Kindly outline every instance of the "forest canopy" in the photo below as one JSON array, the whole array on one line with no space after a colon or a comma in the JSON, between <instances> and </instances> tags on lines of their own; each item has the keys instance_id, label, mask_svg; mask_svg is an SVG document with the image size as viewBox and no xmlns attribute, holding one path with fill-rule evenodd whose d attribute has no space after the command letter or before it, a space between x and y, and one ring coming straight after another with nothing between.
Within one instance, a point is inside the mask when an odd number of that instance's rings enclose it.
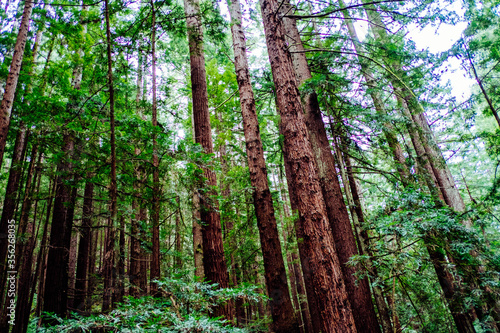
<instances>
[{"instance_id":1,"label":"forest canopy","mask_svg":"<svg viewBox=\"0 0 500 333\"><path fill-rule=\"evenodd\" d=\"M6 0L0 2L0 202L0 332L266 332L289 333L500 332L500 2L492 0L339 1L241 0ZM443 41L438 50L422 47L424 39ZM450 45L444 45L443 26L454 33Z\"/></svg>"}]
</instances>

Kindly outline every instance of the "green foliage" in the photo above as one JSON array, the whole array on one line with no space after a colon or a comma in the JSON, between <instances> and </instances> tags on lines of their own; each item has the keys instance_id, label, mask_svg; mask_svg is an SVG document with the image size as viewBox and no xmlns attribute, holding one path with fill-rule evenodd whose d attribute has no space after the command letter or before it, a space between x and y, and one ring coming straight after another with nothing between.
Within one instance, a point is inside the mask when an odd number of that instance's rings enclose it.
<instances>
[{"instance_id":1,"label":"green foliage","mask_svg":"<svg viewBox=\"0 0 500 333\"><path fill-rule=\"evenodd\" d=\"M130 296L114 310L109 313L84 316L73 313L69 319L62 319L55 317L59 324L51 327L36 328L38 318L34 318L31 323L31 331L40 333L59 332L67 333L88 332L163 332L167 333L196 332L239 333L263 331L259 327L239 328L233 327L225 320L209 317L213 307L231 300L242 298L248 303L257 303L266 301L267 297L256 292L256 286L243 284L237 288L225 288L219 289L216 284L210 284L176 276L158 281L158 285L161 291L161 297L154 298L149 296L137 299Z\"/></svg>"}]
</instances>

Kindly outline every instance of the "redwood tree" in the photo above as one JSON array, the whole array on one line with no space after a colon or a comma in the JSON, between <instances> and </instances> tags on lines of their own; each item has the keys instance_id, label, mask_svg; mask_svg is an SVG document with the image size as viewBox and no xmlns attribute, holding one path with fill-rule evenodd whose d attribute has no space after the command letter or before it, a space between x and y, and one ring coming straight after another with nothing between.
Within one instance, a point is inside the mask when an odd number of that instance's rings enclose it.
<instances>
[{"instance_id":1,"label":"redwood tree","mask_svg":"<svg viewBox=\"0 0 500 333\"><path fill-rule=\"evenodd\" d=\"M299 332L298 321L294 313L289 291L286 273L276 221L271 194L269 187L262 143L256 109L254 96L251 84L246 53L246 44L242 24L241 6L239 0L231 0L229 5L232 22L231 27L235 60L234 62L240 96L240 100L246 146L247 157L251 183L253 188L253 196L262 250L267 290L270 298L271 313L273 320L273 330L277 332Z\"/></svg>"},{"instance_id":2,"label":"redwood tree","mask_svg":"<svg viewBox=\"0 0 500 333\"><path fill-rule=\"evenodd\" d=\"M205 62L203 47L203 35L201 23L199 4L197 0L185 0L184 5L190 53L193 121L195 142L201 145L206 154L213 154L213 148L208 101ZM213 283L218 283L221 288L229 287L229 277L226 263L224 259L223 243L219 210L213 187L217 186L216 175L210 168L204 166L203 173L204 181L199 181L200 189L200 215L202 226L203 258L204 273L207 280ZM232 308L226 305L217 308L216 315L222 315L231 320L233 315Z\"/></svg>"},{"instance_id":3,"label":"redwood tree","mask_svg":"<svg viewBox=\"0 0 500 333\"><path fill-rule=\"evenodd\" d=\"M306 282L307 292L310 307L316 308L312 313L318 314L318 320L314 322L314 329L318 332L356 332L352 311L342 276L341 269L331 234L327 212L320 185L312 148L306 126L291 57L285 39L285 31L282 23L277 14L279 7L277 0L261 0L261 7L267 46L276 92L277 105L281 116L281 122L280 131L284 138L284 153L285 163L289 163L290 171L287 175L289 185L295 197L299 214L296 229L304 277Z\"/></svg>"}]
</instances>

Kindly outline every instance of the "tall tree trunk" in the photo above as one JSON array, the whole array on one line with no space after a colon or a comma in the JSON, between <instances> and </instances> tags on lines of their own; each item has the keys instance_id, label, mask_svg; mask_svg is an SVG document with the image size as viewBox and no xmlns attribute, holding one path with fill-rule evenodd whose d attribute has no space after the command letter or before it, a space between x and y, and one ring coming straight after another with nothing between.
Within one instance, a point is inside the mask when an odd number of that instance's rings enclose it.
<instances>
[{"instance_id":1,"label":"tall tree trunk","mask_svg":"<svg viewBox=\"0 0 500 333\"><path fill-rule=\"evenodd\" d=\"M116 170L116 155L115 132L115 115L114 106L115 98L114 93L111 49L112 43L112 38L110 28L109 1L105 0L105 13L106 29L107 51L107 63L108 67L107 80L109 95L110 134L111 160L111 173L109 190L110 202L110 216L108 220L108 225L106 237L104 265L104 285L102 311L107 311L113 307L113 298L115 278L114 274L115 260L115 228L114 226L117 215L117 193Z\"/></svg>"},{"instance_id":2,"label":"tall tree trunk","mask_svg":"<svg viewBox=\"0 0 500 333\"><path fill-rule=\"evenodd\" d=\"M423 109L416 96L404 82L404 73L398 60L392 60L391 65L395 73L389 77L397 95L402 103L405 116L412 121L410 134L414 147L417 152L417 158L425 159L425 170L419 169L428 173L424 176L427 180L428 187L432 194L437 192L447 205L459 212L465 209L463 200L455 185L453 178L439 148L436 144L424 114ZM458 330L462 333L475 331L473 324L473 315L471 309L466 309L461 302L460 289L456 280L447 268L447 262L444 250L432 244L432 239L437 236L430 232L424 240L439 281ZM377 11L367 10L367 14L370 20L372 30L379 41L385 43L389 41L385 26ZM464 225L469 228L471 221L465 220ZM435 199L436 205L443 205ZM429 180L429 173L434 181ZM436 198L436 194L432 195Z\"/></svg>"},{"instance_id":3,"label":"tall tree trunk","mask_svg":"<svg viewBox=\"0 0 500 333\"><path fill-rule=\"evenodd\" d=\"M89 307L86 303L88 295L88 288L90 252L92 247L92 239L93 235L92 230L92 225L94 185L91 179L93 175L89 173L86 178L87 180L84 191L84 196L82 218L82 223L80 233L80 239L78 253L75 289L74 308L79 311L84 311Z\"/></svg>"},{"instance_id":4,"label":"tall tree trunk","mask_svg":"<svg viewBox=\"0 0 500 333\"><path fill-rule=\"evenodd\" d=\"M305 119L317 166L319 180L327 210L329 223L332 231L336 249L340 261L345 284L358 332L381 332L371 299L371 295L367 277L358 282L354 273L360 268L347 265L351 257L358 254L357 248L347 209L345 205L335 169L335 163L327 136L316 93L308 93L304 98ZM287 34L298 83L299 85L312 77L307 61L295 19L285 17L283 21ZM285 2L283 10L290 11L290 4Z\"/></svg>"},{"instance_id":5,"label":"tall tree trunk","mask_svg":"<svg viewBox=\"0 0 500 333\"><path fill-rule=\"evenodd\" d=\"M347 11L341 11L345 19L344 22L347 26L350 37L358 58L358 60L361 66L363 76L365 80L376 110L379 115L386 116L387 114L382 98L376 90L376 81L366 61L363 57L364 53L361 43L359 41L352 19ZM392 124L388 122L383 122L383 132L392 154L395 165L403 185L407 185L410 180L410 173L406 164L406 158L395 134ZM345 7L342 1L338 1L341 7Z\"/></svg>"},{"instance_id":6,"label":"tall tree trunk","mask_svg":"<svg viewBox=\"0 0 500 333\"><path fill-rule=\"evenodd\" d=\"M211 135L210 117L208 107L208 99L205 64L203 49L203 34L201 24L199 5L198 0L185 0L184 5L189 42L191 70L191 80L193 100L194 140L202 146L206 154L213 154L213 147ZM203 249L203 263L206 280L214 283L218 283L220 288L227 288L229 284L229 277L224 256L220 216L217 210L218 204L213 190L206 190L205 187L215 187L217 183L215 173L208 168L204 168L203 175L206 180L201 186L203 193L200 192L200 204L202 227ZM215 311L215 315L221 315L230 321L233 316L232 308L226 305L220 307Z\"/></svg>"},{"instance_id":7,"label":"tall tree trunk","mask_svg":"<svg viewBox=\"0 0 500 333\"><path fill-rule=\"evenodd\" d=\"M232 22L231 28L233 39L233 46L235 57L235 68L239 90L247 155L251 184L254 189L253 196L262 249L267 290L270 297L270 304L273 321L272 329L277 332L299 332L299 327L290 297L285 267L283 259L272 199L267 178L267 171L263 153L263 148L259 128L253 91L251 86L246 53L246 44L242 24L241 9L239 0L231 0L230 5L230 11Z\"/></svg>"},{"instance_id":8,"label":"tall tree trunk","mask_svg":"<svg viewBox=\"0 0 500 333\"><path fill-rule=\"evenodd\" d=\"M295 248L290 251L287 250L287 257L290 275L293 274L293 276L290 276L290 280L294 279L299 305L296 309L301 312L302 322L302 329L304 333L308 333L313 332L311 316L309 309L303 276L300 265L300 260ZM282 167L280 164L278 175L279 184L280 188L279 188L284 205L283 204L285 218L290 218L291 216L289 207L286 199L287 197L283 181L283 172ZM292 234L294 231L293 221L290 226L286 228L283 225L283 233L287 235L284 242L289 243L288 237L296 238ZM293 206L291 210L296 212L297 210L296 206Z\"/></svg>"},{"instance_id":9,"label":"tall tree trunk","mask_svg":"<svg viewBox=\"0 0 500 333\"><path fill-rule=\"evenodd\" d=\"M76 268L78 256L78 234L75 229L72 233L70 247L69 259L68 272L68 311L75 311L74 304L75 291L76 275Z\"/></svg>"},{"instance_id":10,"label":"tall tree trunk","mask_svg":"<svg viewBox=\"0 0 500 333\"><path fill-rule=\"evenodd\" d=\"M195 276L200 278L204 278L203 257L203 242L201 222L200 206L200 202L199 191L195 190L192 197L193 207L192 225L193 241L194 264L195 270Z\"/></svg>"},{"instance_id":11,"label":"tall tree trunk","mask_svg":"<svg viewBox=\"0 0 500 333\"><path fill-rule=\"evenodd\" d=\"M175 261L175 267L178 269L182 269L183 263L182 257L181 256L183 245L183 240L181 228L181 213L180 198L181 197L177 196L176 201L177 207L177 211L175 219L175 250L176 254Z\"/></svg>"},{"instance_id":12,"label":"tall tree trunk","mask_svg":"<svg viewBox=\"0 0 500 333\"><path fill-rule=\"evenodd\" d=\"M142 261L145 259L142 254L141 245L141 228L139 224L145 220L142 195L144 187L144 169L139 161L134 167L134 172L136 177L134 181L134 197L132 203L132 208L134 215L131 222L130 249L130 267L129 271L130 287L130 295L137 297L144 294L145 290L140 287L143 280L141 267L143 266ZM140 51L141 43L139 43L137 80L136 101L136 113L144 122L145 120L141 106L143 98L142 88L143 82L143 58L142 51ZM137 146L134 150L136 158L141 154L141 150Z\"/></svg>"},{"instance_id":13,"label":"tall tree trunk","mask_svg":"<svg viewBox=\"0 0 500 333\"><path fill-rule=\"evenodd\" d=\"M51 312L62 317L66 316L67 309L68 271L71 234L73 224L74 204L73 191L76 196L76 191L72 190L73 182L73 168L74 138L72 133L65 133L63 151L64 157L57 167L57 173L61 175L58 177L57 182L50 238L50 242L47 260L46 276L45 280L50 282L45 284L44 295L50 295L44 298L43 309L44 312ZM44 318L44 321L49 324L54 324L55 322L48 318Z\"/></svg>"},{"instance_id":14,"label":"tall tree trunk","mask_svg":"<svg viewBox=\"0 0 500 333\"><path fill-rule=\"evenodd\" d=\"M57 176L53 181L53 183L50 189L48 200L46 216L43 234L40 246L37 265L38 269L39 281L37 295L37 304L35 312L36 317L40 315L42 309L43 301L44 297L45 283L47 256L47 246L48 238L49 224L51 209L53 204L56 187L57 183Z\"/></svg>"},{"instance_id":15,"label":"tall tree trunk","mask_svg":"<svg viewBox=\"0 0 500 333\"><path fill-rule=\"evenodd\" d=\"M118 252L118 256L116 264L116 269L118 274L115 285L116 285L116 291L113 295L113 303L122 303L125 295L125 218L122 213L119 218L119 229Z\"/></svg>"},{"instance_id":16,"label":"tall tree trunk","mask_svg":"<svg viewBox=\"0 0 500 333\"><path fill-rule=\"evenodd\" d=\"M16 205L15 200L21 178L22 162L27 145L29 133L23 121L21 119L19 126L14 147L14 152L9 173L9 176L0 223L0 268L4 268L5 259L7 247L7 237L4 241L4 234L6 237L8 221L13 218ZM32 51L32 63L28 74L31 75L33 73L41 39L43 30L38 29ZM1 269L0 278L0 310L3 304L4 286L5 279L3 275L7 270ZM33 86L32 82L29 82L26 90L28 95L32 94ZM46 73L44 70L42 76L45 81ZM47 59L47 63L50 58L50 50ZM2 163L0 157L0 169ZM43 94L44 89L42 89L42 96ZM29 101L27 103L29 106Z\"/></svg>"},{"instance_id":17,"label":"tall tree trunk","mask_svg":"<svg viewBox=\"0 0 500 333\"><path fill-rule=\"evenodd\" d=\"M37 163L37 146L32 147L30 166L26 183L25 196L23 202L23 207L21 215L20 225L26 225L23 235L26 240L20 247L21 254L17 258L22 258L22 263L19 276L19 282L17 290L16 312L16 319L12 331L14 333L24 333L28 326L31 307L30 298L31 276L33 261L33 253L36 244L35 229L35 219L29 221L29 213L31 206L33 194L39 173L37 170L32 183L32 177L36 164L40 165L41 155ZM9 296L6 301L9 302Z\"/></svg>"},{"instance_id":18,"label":"tall tree trunk","mask_svg":"<svg viewBox=\"0 0 500 333\"><path fill-rule=\"evenodd\" d=\"M281 118L280 131L284 138L284 152L285 162L290 164L291 173L288 179L290 186L295 195L300 218L297 223L296 229L302 266L310 305L316 308L315 313L319 315L314 328L316 332L356 332L355 323L342 276L341 269L331 234L327 213L316 169L316 165L306 126L291 58L285 40L285 31L282 23L277 16L278 4L277 0L261 0L261 8L265 31L266 40L277 97L277 102Z\"/></svg>"},{"instance_id":19,"label":"tall tree trunk","mask_svg":"<svg viewBox=\"0 0 500 333\"><path fill-rule=\"evenodd\" d=\"M8 77L6 83L2 101L0 105L0 168L2 164L4 151L6 144L7 136L9 129L12 108L22 64L23 57L29 29L29 23L34 3L31 1L25 1L23 13L20 26L18 33ZM1 233L4 230L0 230Z\"/></svg>"},{"instance_id":20,"label":"tall tree trunk","mask_svg":"<svg viewBox=\"0 0 500 333\"><path fill-rule=\"evenodd\" d=\"M159 165L158 150L156 138L156 129L158 128L157 115L156 80L156 56L155 52L156 32L156 14L153 0L151 0L152 14L152 28L151 41L152 63L152 124L155 129L153 136L153 199L151 216L152 232L152 257L150 275L150 281L151 295L155 296L158 291L157 284L153 281L160 278L160 254L159 231L160 207L160 202Z\"/></svg>"},{"instance_id":21,"label":"tall tree trunk","mask_svg":"<svg viewBox=\"0 0 500 333\"><path fill-rule=\"evenodd\" d=\"M6 283L7 270L7 262L6 262L8 246L8 228L11 221L12 223L17 204L16 204L19 191L20 193L20 185L22 169L24 157L24 153L27 142L27 132L25 128L20 128L17 134L14 148L14 152L9 172L9 176L7 184L0 223L0 305L0 309L3 309ZM6 322L4 317L0 321L0 328L6 329Z\"/></svg>"},{"instance_id":22,"label":"tall tree trunk","mask_svg":"<svg viewBox=\"0 0 500 333\"><path fill-rule=\"evenodd\" d=\"M360 199L356 180L354 177L350 160L348 156L343 155L339 149L337 149L338 160L345 191L353 222L357 237L360 254L365 255L374 256L370 249L369 239L367 231L364 228L365 222ZM391 315L387 304L382 289L378 284L373 287L373 295L379 314L380 322L384 333L393 333L393 326L391 320ZM378 272L375 266L371 264L371 259L367 266L371 276L378 277ZM341 144L336 144L336 148L340 148ZM397 314L393 312L393 317L397 316Z\"/></svg>"},{"instance_id":23,"label":"tall tree trunk","mask_svg":"<svg viewBox=\"0 0 500 333\"><path fill-rule=\"evenodd\" d=\"M58 164L56 173L60 175L57 179L52 223L51 228L49 251L48 250L45 281L51 281L44 284L44 295L51 295L44 299L43 308L43 312L52 312L59 316L66 317L67 307L68 271L71 236L73 224L74 206L76 194L76 186L73 171L73 160L75 153L75 138L74 133L70 130L65 130L63 134L63 146L62 150L63 156L62 160ZM78 63L73 72L73 78L71 83L73 90L79 90L82 79L82 64ZM71 99L66 106L68 110L75 107L77 100ZM43 321L48 324L54 324L54 321L44 316ZM83 57L83 47L77 51L79 58ZM82 39L86 33L86 24L83 24ZM82 6L82 13L86 10L86 6Z\"/></svg>"}]
</instances>

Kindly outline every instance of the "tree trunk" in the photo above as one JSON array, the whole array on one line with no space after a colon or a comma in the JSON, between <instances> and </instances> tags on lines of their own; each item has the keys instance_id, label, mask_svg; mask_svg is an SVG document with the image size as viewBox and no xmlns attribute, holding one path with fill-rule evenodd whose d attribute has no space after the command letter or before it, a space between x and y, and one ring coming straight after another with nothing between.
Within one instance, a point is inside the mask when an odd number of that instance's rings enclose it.
<instances>
[{"instance_id":1,"label":"tree trunk","mask_svg":"<svg viewBox=\"0 0 500 333\"><path fill-rule=\"evenodd\" d=\"M116 269L118 274L116 281L116 293L113 294L113 302L114 304L123 302L125 294L125 219L122 213L119 218L120 224L119 229L118 252L118 256L116 265Z\"/></svg>"},{"instance_id":2,"label":"tree trunk","mask_svg":"<svg viewBox=\"0 0 500 333\"><path fill-rule=\"evenodd\" d=\"M327 210L328 218L333 235L336 250L340 261L345 284L358 332L381 332L371 299L371 295L367 278L357 282L355 274L358 268L346 264L351 257L358 254L357 248L347 209L345 205L335 169L335 162L331 150L318 102L316 93L309 93L304 98L304 106L306 123L317 166L319 180ZM312 77L307 61L295 20L290 18L284 18L283 22L289 37L289 43L296 74L299 85ZM285 11L290 11L290 3L282 6Z\"/></svg>"},{"instance_id":3,"label":"tree trunk","mask_svg":"<svg viewBox=\"0 0 500 333\"><path fill-rule=\"evenodd\" d=\"M152 124L155 130L153 134L153 199L151 216L152 232L152 257L150 273L150 287L151 295L155 296L158 291L157 284L153 281L160 278L160 254L159 231L160 207L160 195L159 172L158 168L159 166L158 150L156 138L156 129L158 128L157 115L156 80L156 56L155 52L156 32L156 15L153 0L151 0L152 14L152 32L151 36L152 68Z\"/></svg>"},{"instance_id":4,"label":"tree trunk","mask_svg":"<svg viewBox=\"0 0 500 333\"><path fill-rule=\"evenodd\" d=\"M189 42L191 70L191 80L193 101L194 141L202 146L206 154L213 154L213 149L208 102L205 63L203 49L203 35L199 10L199 4L197 0L185 0L184 5ZM229 277L224 257L222 234L217 202L214 191L205 189L205 187L217 187L215 172L205 167L203 171L204 184L200 184L200 204L202 227L203 249L203 263L206 280L214 283L218 283L220 288L227 288L229 284ZM233 317L232 308L226 305L215 310L215 316L223 316L230 321Z\"/></svg>"},{"instance_id":5,"label":"tree trunk","mask_svg":"<svg viewBox=\"0 0 500 333\"><path fill-rule=\"evenodd\" d=\"M37 265L38 269L39 280L37 296L37 304L35 312L35 316L40 316L41 311L44 297L45 282L47 257L47 253L48 253L46 244L48 240L49 223L51 210L53 204L54 198L57 183L57 176L53 181L49 194L46 217L45 222L44 229L39 252Z\"/></svg>"},{"instance_id":6,"label":"tree trunk","mask_svg":"<svg viewBox=\"0 0 500 333\"><path fill-rule=\"evenodd\" d=\"M75 291L76 275L76 268L78 256L78 234L75 230L72 234L71 238L69 258L68 273L68 311L75 311L74 304Z\"/></svg>"},{"instance_id":7,"label":"tree trunk","mask_svg":"<svg viewBox=\"0 0 500 333\"><path fill-rule=\"evenodd\" d=\"M17 204L16 205L20 185L22 169L24 157L24 153L27 142L27 132L23 125L18 131L16 138L14 149L14 153L12 159L7 186L5 190L5 198L3 204L3 208L0 223L0 306L3 310L7 271L6 262L8 246L8 232L9 222L13 219ZM0 328L6 329L6 327L1 327L6 323L3 317L0 322Z\"/></svg>"},{"instance_id":8,"label":"tree trunk","mask_svg":"<svg viewBox=\"0 0 500 333\"><path fill-rule=\"evenodd\" d=\"M356 232L361 255L366 255L373 256L370 247L368 234L364 227L365 223L364 216L362 209L357 183L354 177L350 158L345 156L341 159L342 156L339 156L339 162L344 161L345 167L343 165L339 166L340 170L344 171L342 175L343 182L345 187L345 191L351 211L353 222ZM373 287L373 294L378 311L381 325L384 333L393 333L393 327L389 308L385 300L382 289L378 284ZM373 277L378 277L378 272L376 267L372 265L370 260L367 266L370 273ZM393 317L397 317L397 314L393 312ZM349 188L346 187L348 183Z\"/></svg>"},{"instance_id":9,"label":"tree trunk","mask_svg":"<svg viewBox=\"0 0 500 333\"><path fill-rule=\"evenodd\" d=\"M267 290L270 297L271 314L273 319L272 329L276 332L299 332L299 326L295 315L290 297L285 267L283 259L272 199L267 178L267 172L257 116L253 91L251 86L246 53L246 44L242 24L241 9L239 0L231 0L230 5L230 11L232 22L231 28L233 39L233 46L235 57L235 68L239 90L247 155L251 184L254 189L253 196L262 249Z\"/></svg>"},{"instance_id":10,"label":"tree trunk","mask_svg":"<svg viewBox=\"0 0 500 333\"><path fill-rule=\"evenodd\" d=\"M301 325L301 333L308 333L313 332L311 318L305 290L305 287L300 266L300 261L295 246L293 249L286 248L288 269L289 273L289 278L291 282L292 296L297 314L298 319ZM287 197L283 181L281 164L278 173L278 179L279 189L283 203L283 211L285 219L289 219L291 216L289 207L287 203ZM291 244L290 238L295 238L293 235L294 229L293 222L288 227L285 222L282 226L283 232L283 236L285 244Z\"/></svg>"},{"instance_id":11,"label":"tree trunk","mask_svg":"<svg viewBox=\"0 0 500 333\"><path fill-rule=\"evenodd\" d=\"M349 34L360 63L363 75L367 85L376 110L379 115L386 116L387 114L382 98L376 90L376 80L364 58L362 57L364 54L362 46L358 38L354 25L350 16L347 11L342 11ZM403 153L403 151L394 132L394 129L391 123L385 121L383 132L392 154L395 165L403 185L407 185L410 179L410 173L406 164L406 159ZM345 7L342 1L338 1L341 7Z\"/></svg>"},{"instance_id":12,"label":"tree trunk","mask_svg":"<svg viewBox=\"0 0 500 333\"><path fill-rule=\"evenodd\" d=\"M23 207L21 215L20 225L26 225L25 230L17 236L23 235L26 240L23 244L19 244L20 254L17 258L22 259L22 263L19 276L19 282L17 290L16 313L16 319L12 331L14 333L24 333L28 326L31 307L29 300L31 284L31 276L33 261L33 252L35 248L36 241L35 232L35 219L29 221L29 213L31 206L32 197L35 187L31 184L35 185L37 180L38 172L36 172L32 183L32 177L36 164L40 165L40 160L36 163L37 157L37 146L35 145L32 150L30 158L31 160L26 183L25 196L23 202ZM10 303L9 297L7 297L7 302Z\"/></svg>"},{"instance_id":13,"label":"tree trunk","mask_svg":"<svg viewBox=\"0 0 500 333\"><path fill-rule=\"evenodd\" d=\"M20 72L21 70L22 62L29 29L29 23L34 3L31 1L25 1L23 13L20 26L18 33L8 77L6 83L2 101L0 105L0 168L2 164L4 151L6 144L7 136L9 129L12 108Z\"/></svg>"},{"instance_id":14,"label":"tree trunk","mask_svg":"<svg viewBox=\"0 0 500 333\"><path fill-rule=\"evenodd\" d=\"M72 194L73 172L73 166L72 161L74 150L74 138L72 134L66 133L64 139L64 145L63 147L64 159L58 164L57 173L61 175L58 177L57 182L53 216L51 228L50 242L47 261L46 281L50 281L50 283L45 283L44 295L51 295L44 299L43 308L43 312L52 312L62 317L66 317L67 305L68 272L70 244L71 240L71 233L73 224L74 202ZM54 324L54 321L46 318L45 322L49 324Z\"/></svg>"},{"instance_id":15,"label":"tree trunk","mask_svg":"<svg viewBox=\"0 0 500 333\"><path fill-rule=\"evenodd\" d=\"M79 311L85 311L89 308L86 303L88 295L88 286L90 253L92 246L92 225L94 184L91 182L92 175L87 173L87 181L85 185L82 218L82 223L80 233L80 239L78 253L75 289L74 308Z\"/></svg>"},{"instance_id":16,"label":"tree trunk","mask_svg":"<svg viewBox=\"0 0 500 333\"><path fill-rule=\"evenodd\" d=\"M115 127L115 117L114 104L115 100L113 83L112 60L111 46L112 42L112 38L110 28L109 5L108 0L105 0L105 14L106 28L107 50L107 59L108 71L107 76L109 95L110 133L111 159L111 173L109 190L110 202L110 216L108 220L108 228L106 237L104 267L104 285L102 311L108 311L113 305L113 301L114 285L115 281L114 277L115 257L115 230L114 225L117 215L117 193L116 170L116 160Z\"/></svg>"},{"instance_id":17,"label":"tree trunk","mask_svg":"<svg viewBox=\"0 0 500 333\"><path fill-rule=\"evenodd\" d=\"M183 246L183 239L181 229L181 221L180 217L181 213L180 198L178 195L176 199L177 207L178 212L177 210L175 221L175 250L176 254L175 261L175 267L178 269L182 269L183 263L182 257L181 257Z\"/></svg>"},{"instance_id":18,"label":"tree trunk","mask_svg":"<svg viewBox=\"0 0 500 333\"><path fill-rule=\"evenodd\" d=\"M277 95L277 102L281 118L280 131L284 138L284 155L286 163L290 163L291 171L289 184L297 200L297 205L300 217L296 225L296 229L302 266L310 305L316 308L315 313L319 314L319 320L314 327L317 332L356 332L354 320L341 272L341 268L331 235L326 208L322 194L311 144L310 144L291 58L285 42L285 32L282 23L277 17L278 5L277 0L261 0L261 8L270 62Z\"/></svg>"},{"instance_id":19,"label":"tree trunk","mask_svg":"<svg viewBox=\"0 0 500 333\"><path fill-rule=\"evenodd\" d=\"M138 297L146 292L141 283L144 279L143 277L142 262L146 258L142 255L141 244L142 237L140 223L145 221L146 217L144 213L142 194L144 189L145 175L144 168L139 161L134 167L136 177L134 183L134 197L132 203L132 208L134 215L131 222L130 249L130 267L129 271L130 287L130 296ZM139 50L138 55L137 85L136 98L136 113L144 122L145 120L141 106L143 98L142 88L143 82L143 56L141 51ZM141 154L141 150L136 147L133 151L137 158ZM139 49L142 45L139 42Z\"/></svg>"},{"instance_id":20,"label":"tree trunk","mask_svg":"<svg viewBox=\"0 0 500 333\"><path fill-rule=\"evenodd\" d=\"M192 197L193 205L192 227L193 237L193 250L194 256L195 276L200 278L204 278L203 257L203 246L202 229L200 223L201 219L200 210L200 200L198 191L195 190Z\"/></svg>"}]
</instances>

